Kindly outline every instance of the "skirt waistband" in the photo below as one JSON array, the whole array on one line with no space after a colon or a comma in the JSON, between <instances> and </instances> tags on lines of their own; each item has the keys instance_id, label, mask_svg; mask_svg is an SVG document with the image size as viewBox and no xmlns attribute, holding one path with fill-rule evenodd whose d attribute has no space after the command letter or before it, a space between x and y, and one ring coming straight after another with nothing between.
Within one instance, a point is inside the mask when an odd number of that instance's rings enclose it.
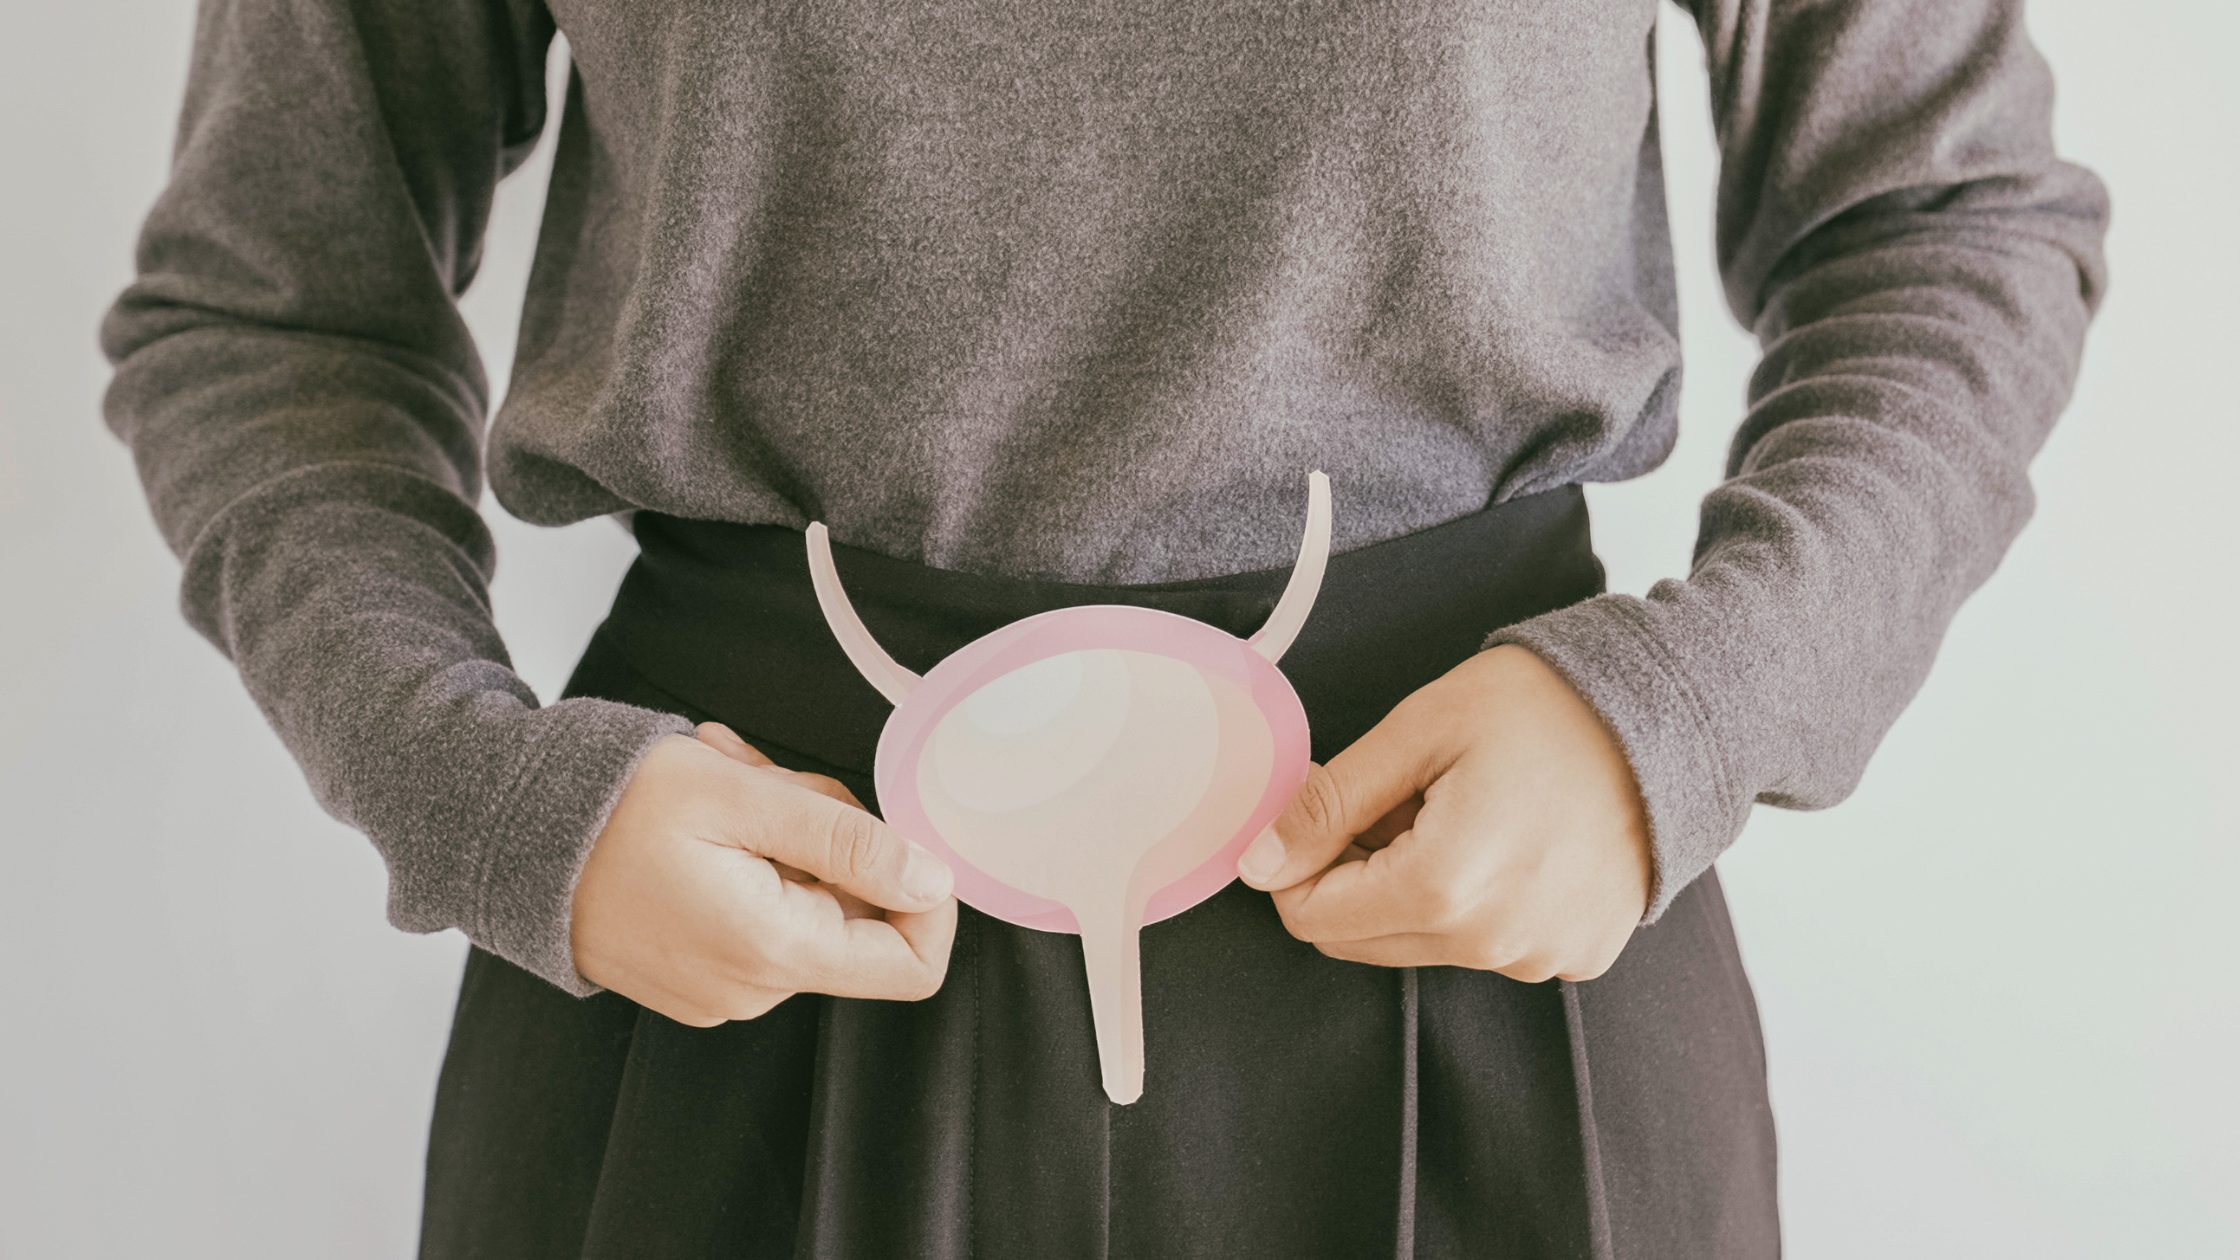
<instances>
[{"instance_id":1,"label":"skirt waistband","mask_svg":"<svg viewBox=\"0 0 2240 1260\"><path fill-rule=\"evenodd\" d=\"M751 743L774 742L845 772L866 775L890 706L848 663L815 603L802 533L781 527L699 521L641 512L633 520L642 555L629 571L600 635L650 682L694 710L731 720ZM1477 651L1490 631L1588 597L1603 589L1603 569L1593 554L1584 495L1574 484L1501 503L1424 531L1332 556L1313 613L1282 663L1311 719L1318 762L1356 739L1408 694ZM1192 617L1244 638L1270 614L1291 571L1288 566L1182 582L1112 586L1022 580L942 570L835 544L835 567L865 624L896 661L920 673L976 638L1035 613L1085 604L1137 604Z\"/></svg>"}]
</instances>

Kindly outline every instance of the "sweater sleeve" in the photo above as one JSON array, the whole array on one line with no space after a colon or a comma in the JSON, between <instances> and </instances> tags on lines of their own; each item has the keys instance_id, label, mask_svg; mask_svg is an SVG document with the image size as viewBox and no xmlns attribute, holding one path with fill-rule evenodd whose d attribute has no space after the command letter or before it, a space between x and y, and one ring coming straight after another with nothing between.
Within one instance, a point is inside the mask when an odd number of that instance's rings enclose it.
<instances>
[{"instance_id":1,"label":"sweater sleeve","mask_svg":"<svg viewBox=\"0 0 2240 1260\"><path fill-rule=\"evenodd\" d=\"M2056 159L2051 140L2052 79L2023 31L2021 0L1697 0L1722 159L1717 210L1719 260L1728 302L1764 348L1723 481L1704 501L1690 575L1657 583L1644 598L1610 594L1496 633L1546 658L1597 708L1624 746L1644 793L1657 861L1651 920L1737 836L1753 803L1827 807L1850 793L1874 747L1921 684L1958 604L1987 578L2033 508L2026 467L2070 393L2086 324L2102 290L2106 194L2092 174Z\"/></svg>"},{"instance_id":2,"label":"sweater sleeve","mask_svg":"<svg viewBox=\"0 0 2240 1260\"><path fill-rule=\"evenodd\" d=\"M553 24L535 0L205 0L170 180L143 229L136 281L110 310L101 335L117 371L105 402L109 424L132 449L158 526L184 562L183 607L190 622L231 658L327 810L370 836L389 868L389 918L407 931L459 928L476 943L577 994L594 991L575 973L567 929L573 886L591 842L645 749L665 734L690 730L680 718L583 698L543 707L511 669L489 612L492 541L477 512L485 379L454 300L472 278L495 184L533 145L544 119L543 64Z\"/></svg>"}]
</instances>

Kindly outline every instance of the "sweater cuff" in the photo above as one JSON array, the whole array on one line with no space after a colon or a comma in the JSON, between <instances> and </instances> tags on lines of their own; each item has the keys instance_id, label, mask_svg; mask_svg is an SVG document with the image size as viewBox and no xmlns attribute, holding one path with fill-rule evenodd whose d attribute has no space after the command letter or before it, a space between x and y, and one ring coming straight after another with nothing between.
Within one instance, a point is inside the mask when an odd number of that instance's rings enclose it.
<instances>
[{"instance_id":1,"label":"sweater cuff","mask_svg":"<svg viewBox=\"0 0 2240 1260\"><path fill-rule=\"evenodd\" d=\"M1655 634L1641 599L1612 593L1495 631L1484 646L1515 644L1532 651L1567 680L1599 715L1618 741L1639 785L1647 812L1655 869L1644 925L1655 921L1678 893L1708 868L1741 831L1751 803L1738 786L1705 705L1675 658Z\"/></svg>"},{"instance_id":2,"label":"sweater cuff","mask_svg":"<svg viewBox=\"0 0 2240 1260\"><path fill-rule=\"evenodd\" d=\"M513 771L492 803L481 835L468 838L463 869L453 868L465 887L449 896L423 887L392 862L389 918L399 929L425 931L456 925L479 946L581 998L602 991L576 972L570 936L572 897L591 848L641 760L658 740L674 734L692 735L692 724L682 717L598 699L575 698L518 714L506 740ZM454 903L457 917L430 915L432 899Z\"/></svg>"}]
</instances>

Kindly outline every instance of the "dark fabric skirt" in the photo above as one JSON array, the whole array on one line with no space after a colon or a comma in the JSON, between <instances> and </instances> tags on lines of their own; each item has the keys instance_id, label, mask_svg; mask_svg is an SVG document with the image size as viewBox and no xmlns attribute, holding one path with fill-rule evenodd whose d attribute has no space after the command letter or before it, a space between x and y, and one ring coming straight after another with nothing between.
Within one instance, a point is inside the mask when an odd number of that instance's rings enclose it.
<instances>
[{"instance_id":1,"label":"dark fabric skirt","mask_svg":"<svg viewBox=\"0 0 2240 1260\"><path fill-rule=\"evenodd\" d=\"M1773 1139L1756 1014L1715 877L1706 875L1595 982L1528 985L1461 968L1386 969L1332 960L1286 934L1267 896L1239 884L1142 934L1147 1089L1133 1106L1110 1105L1100 1087L1078 938L1027 930L963 910L944 988L918 1004L796 996L757 1020L690 1029L610 993L578 1001L479 949L469 957L430 1140L422 1256L446 1258L613 1257L1014 1258L1763 1257L1777 1255ZM638 516L641 554L568 690L725 722L780 764L837 777L873 807L871 758L888 706L850 667L816 610L799 532ZM1405 696L1476 651L1490 630L1598 592L1583 495L1570 487L1497 506L1430 531L1333 557L1313 616L1282 664L1308 711L1319 761L1354 741ZM1271 611L1288 569L1155 586L1099 587L964 576L836 547L840 574L865 622L898 661L919 672L973 639L1029 614L1088 602L1151 605L1249 636Z\"/></svg>"}]
</instances>

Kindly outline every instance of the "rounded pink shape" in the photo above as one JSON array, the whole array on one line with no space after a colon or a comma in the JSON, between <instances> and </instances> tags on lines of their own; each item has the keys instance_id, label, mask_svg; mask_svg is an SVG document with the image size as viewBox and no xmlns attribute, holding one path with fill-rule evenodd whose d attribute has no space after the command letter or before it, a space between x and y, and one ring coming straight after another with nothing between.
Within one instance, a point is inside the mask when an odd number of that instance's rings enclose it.
<instances>
[{"instance_id":1,"label":"rounded pink shape","mask_svg":"<svg viewBox=\"0 0 2240 1260\"><path fill-rule=\"evenodd\" d=\"M1252 814L1221 849L1190 873L1154 893L1146 906L1145 924L1174 916L1209 898L1235 877L1235 862L1254 836L1273 822L1308 775L1310 756L1308 722L1295 692L1279 669L1242 640L1207 624L1163 611L1132 606L1090 605L1049 611L1015 622L970 643L934 666L890 717L879 739L873 775L887 822L952 866L958 899L994 917L1033 929L1079 934L1073 913L1060 903L1021 891L980 870L944 841L919 801L916 772L928 738L947 711L997 678L1051 656L1092 649L1132 650L1173 658L1231 682L1251 698L1268 723L1273 753L1270 780Z\"/></svg>"}]
</instances>

